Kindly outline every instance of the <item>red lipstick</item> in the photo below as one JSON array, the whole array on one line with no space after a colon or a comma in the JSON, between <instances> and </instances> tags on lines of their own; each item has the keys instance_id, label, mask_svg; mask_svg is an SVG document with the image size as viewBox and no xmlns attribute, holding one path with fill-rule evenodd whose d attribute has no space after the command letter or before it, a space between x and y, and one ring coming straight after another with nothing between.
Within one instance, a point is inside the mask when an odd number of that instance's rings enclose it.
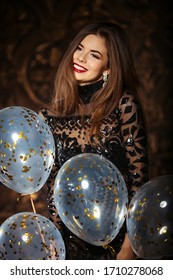
<instances>
[{"instance_id":1,"label":"red lipstick","mask_svg":"<svg viewBox=\"0 0 173 280\"><path fill-rule=\"evenodd\" d=\"M86 69L86 68L76 63L74 63L74 71L78 73L83 73L89 70Z\"/></svg>"}]
</instances>

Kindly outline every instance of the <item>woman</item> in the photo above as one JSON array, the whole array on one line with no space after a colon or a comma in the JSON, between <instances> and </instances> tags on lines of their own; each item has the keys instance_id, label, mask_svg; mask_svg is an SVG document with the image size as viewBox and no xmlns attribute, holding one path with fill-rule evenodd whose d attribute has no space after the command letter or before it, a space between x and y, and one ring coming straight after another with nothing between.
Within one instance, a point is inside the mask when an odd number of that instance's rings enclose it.
<instances>
[{"instance_id":1,"label":"woman","mask_svg":"<svg viewBox=\"0 0 173 280\"><path fill-rule=\"evenodd\" d=\"M117 237L106 248L95 246L81 240L72 234L64 225L58 215L58 212L54 205L53 188L55 178L60 167L70 158L81 153L96 153L105 157L114 163L124 177L129 193L129 197L132 197L137 189L147 180L147 155L145 130L141 112L136 95L136 75L132 60L127 38L122 28L112 23L93 23L83 28L77 35L71 43L60 64L56 75L54 96L49 108L40 111L40 113L46 120L51 128L56 144L56 159L48 183L50 218L60 230L63 236L66 247L66 253L67 259L134 259L134 254L127 235L123 226Z\"/></svg>"}]
</instances>

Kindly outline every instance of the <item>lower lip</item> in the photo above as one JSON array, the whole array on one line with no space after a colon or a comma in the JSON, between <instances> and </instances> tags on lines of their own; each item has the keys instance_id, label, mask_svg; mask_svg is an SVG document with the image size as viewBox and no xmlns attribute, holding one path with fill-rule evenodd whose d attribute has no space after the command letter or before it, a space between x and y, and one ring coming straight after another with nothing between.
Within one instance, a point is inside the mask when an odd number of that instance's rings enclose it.
<instances>
[{"instance_id":1,"label":"lower lip","mask_svg":"<svg viewBox=\"0 0 173 280\"><path fill-rule=\"evenodd\" d=\"M74 67L74 71L78 73L84 73L88 71L86 70L80 70Z\"/></svg>"}]
</instances>

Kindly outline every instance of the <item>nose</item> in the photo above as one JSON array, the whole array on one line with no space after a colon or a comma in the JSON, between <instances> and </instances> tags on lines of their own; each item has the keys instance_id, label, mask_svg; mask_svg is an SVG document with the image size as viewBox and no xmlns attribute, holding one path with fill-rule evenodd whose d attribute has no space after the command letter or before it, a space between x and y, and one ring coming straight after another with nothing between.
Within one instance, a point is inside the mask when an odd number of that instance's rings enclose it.
<instances>
[{"instance_id":1,"label":"nose","mask_svg":"<svg viewBox=\"0 0 173 280\"><path fill-rule=\"evenodd\" d=\"M78 59L80 62L84 62L85 63L87 59L86 54L85 53L81 53L80 55L79 53Z\"/></svg>"}]
</instances>

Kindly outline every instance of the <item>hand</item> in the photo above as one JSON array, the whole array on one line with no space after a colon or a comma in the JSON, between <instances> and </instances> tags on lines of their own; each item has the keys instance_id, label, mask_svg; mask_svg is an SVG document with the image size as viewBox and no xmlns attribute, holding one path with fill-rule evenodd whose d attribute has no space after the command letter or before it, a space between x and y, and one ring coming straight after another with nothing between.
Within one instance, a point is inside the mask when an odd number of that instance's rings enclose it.
<instances>
[{"instance_id":1,"label":"hand","mask_svg":"<svg viewBox=\"0 0 173 280\"><path fill-rule=\"evenodd\" d=\"M120 251L119 252L116 257L116 260L133 260L135 259L135 255L132 249L129 239L127 234L126 233L125 238Z\"/></svg>"},{"instance_id":2,"label":"hand","mask_svg":"<svg viewBox=\"0 0 173 280\"><path fill-rule=\"evenodd\" d=\"M133 260L135 259L135 255L132 249L133 248L122 248L118 254L117 253L116 260Z\"/></svg>"}]
</instances>

